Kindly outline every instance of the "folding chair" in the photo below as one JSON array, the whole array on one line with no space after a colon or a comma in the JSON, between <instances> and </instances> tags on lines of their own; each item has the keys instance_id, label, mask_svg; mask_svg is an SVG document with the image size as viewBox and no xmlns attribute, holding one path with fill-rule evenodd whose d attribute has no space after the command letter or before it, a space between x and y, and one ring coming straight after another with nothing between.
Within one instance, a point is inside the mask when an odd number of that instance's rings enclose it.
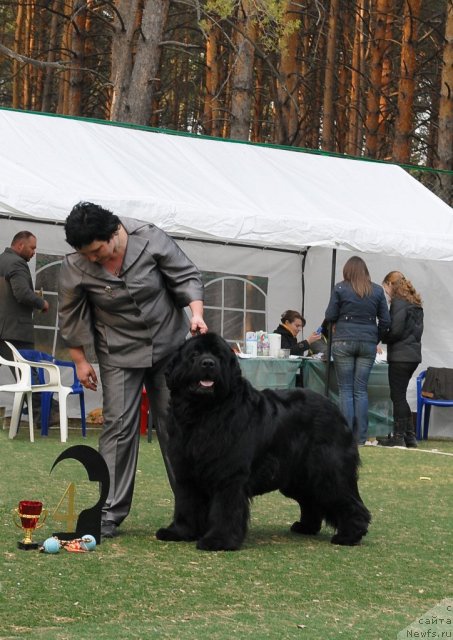
<instances>
[{"instance_id":1,"label":"folding chair","mask_svg":"<svg viewBox=\"0 0 453 640\"><path fill-rule=\"evenodd\" d=\"M59 360L44 352L33 350L26 350L22 349L18 351L24 358L35 363L45 362L49 362L61 367L66 367L72 369L72 382L70 394L79 395L81 416L82 437L86 437L86 417L85 412L84 389L82 385L77 377L75 364L71 361L65 361ZM50 425L51 409L53 392L50 391L41 393L41 435L46 436ZM46 382L43 368L37 366L39 383L44 385Z\"/></svg>"},{"instance_id":2,"label":"folding chair","mask_svg":"<svg viewBox=\"0 0 453 640\"><path fill-rule=\"evenodd\" d=\"M56 363L42 361L37 362L24 358L18 350L11 344L5 341L11 350L15 359L16 363L24 363L32 367L43 369L48 378L44 383L32 384L31 389L32 393L43 392L58 393L60 424L60 437L62 442L66 442L68 435L67 404L67 397L74 392L72 387L63 385L61 379L60 368ZM10 432L11 439L16 435L17 427L15 432L11 427Z\"/></svg>"},{"instance_id":3,"label":"folding chair","mask_svg":"<svg viewBox=\"0 0 453 640\"><path fill-rule=\"evenodd\" d=\"M436 399L423 396L422 393L423 382L426 376L427 370L423 370L418 376L416 381L417 403L416 436L418 440L422 440L422 423L423 411L424 409L423 432L423 439L428 440L429 423L431 407L433 406L444 407L453 407L453 398L449 400L447 399Z\"/></svg>"},{"instance_id":4,"label":"folding chair","mask_svg":"<svg viewBox=\"0 0 453 640\"><path fill-rule=\"evenodd\" d=\"M0 364L6 365L10 367L14 367L18 374L18 378L16 383L0 385L0 391L15 393L14 398L10 426L9 437L13 437L11 433L17 434L22 409L23 397L26 396L27 400L29 425L30 441L34 443L34 428L33 421L32 398L31 367L25 363L13 361L9 361L0 356Z\"/></svg>"}]
</instances>

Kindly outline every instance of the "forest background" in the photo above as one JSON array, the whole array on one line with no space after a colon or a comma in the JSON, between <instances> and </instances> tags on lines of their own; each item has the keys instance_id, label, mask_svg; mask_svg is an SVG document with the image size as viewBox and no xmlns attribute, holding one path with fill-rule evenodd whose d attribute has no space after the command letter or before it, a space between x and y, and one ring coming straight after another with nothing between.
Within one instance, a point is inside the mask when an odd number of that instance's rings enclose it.
<instances>
[{"instance_id":1,"label":"forest background","mask_svg":"<svg viewBox=\"0 0 453 640\"><path fill-rule=\"evenodd\" d=\"M451 205L453 198L453 0L0 0L0 106L109 120L232 139L288 146L399 163Z\"/></svg>"}]
</instances>

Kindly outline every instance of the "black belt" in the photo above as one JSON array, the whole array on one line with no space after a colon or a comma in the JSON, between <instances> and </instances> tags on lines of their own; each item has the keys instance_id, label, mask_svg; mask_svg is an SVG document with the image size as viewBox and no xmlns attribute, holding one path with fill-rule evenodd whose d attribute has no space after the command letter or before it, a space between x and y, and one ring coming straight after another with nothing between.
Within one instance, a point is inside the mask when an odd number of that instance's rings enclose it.
<instances>
[{"instance_id":1,"label":"black belt","mask_svg":"<svg viewBox=\"0 0 453 640\"><path fill-rule=\"evenodd\" d=\"M371 324L376 323L376 317L369 316L365 317L365 316L343 315L344 316L340 316L339 320L343 320L348 321L367 324L369 323Z\"/></svg>"}]
</instances>

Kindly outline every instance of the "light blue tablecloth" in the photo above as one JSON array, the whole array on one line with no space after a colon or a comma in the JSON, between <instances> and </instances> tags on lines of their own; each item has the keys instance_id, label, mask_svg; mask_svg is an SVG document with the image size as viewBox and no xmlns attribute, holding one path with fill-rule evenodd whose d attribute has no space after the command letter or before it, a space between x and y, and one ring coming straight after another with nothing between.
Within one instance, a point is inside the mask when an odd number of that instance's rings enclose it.
<instances>
[{"instance_id":1,"label":"light blue tablecloth","mask_svg":"<svg viewBox=\"0 0 453 640\"><path fill-rule=\"evenodd\" d=\"M267 388L284 389L295 387L296 375L301 365L301 361L297 360L283 359L262 357L264 358L239 358L239 362L243 374L252 384L256 388L260 390Z\"/></svg>"}]
</instances>

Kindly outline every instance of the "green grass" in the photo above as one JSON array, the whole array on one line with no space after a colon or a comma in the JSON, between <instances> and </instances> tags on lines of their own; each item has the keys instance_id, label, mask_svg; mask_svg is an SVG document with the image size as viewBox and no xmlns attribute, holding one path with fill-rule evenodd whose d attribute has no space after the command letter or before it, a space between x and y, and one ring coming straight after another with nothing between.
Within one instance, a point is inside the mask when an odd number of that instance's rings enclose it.
<instances>
[{"instance_id":1,"label":"green grass","mask_svg":"<svg viewBox=\"0 0 453 640\"><path fill-rule=\"evenodd\" d=\"M453 457L416 450L397 450L372 447L360 448L363 462L360 483L361 495L374 517L369 533L360 547L347 548L330 545L331 530L323 529L318 537L299 537L289 532L289 525L298 517L297 505L274 492L254 501L249 535L242 551L211 553L196 551L194 544L158 542L153 535L156 529L171 522L172 496L166 480L157 443L142 439L133 510L121 528L122 535L83 555L64 551L54 555L20 551L15 546L22 533L14 525L11 512L20 499L40 499L52 512L70 480L76 481L79 510L97 501L97 487L88 481L83 467L74 461L61 461L50 475L50 468L60 452L68 446L83 443L97 448L96 431L83 440L77 431L71 432L68 444L60 444L57 431L30 444L25 427L14 441L7 438L7 431L0 431L0 538L2 557L0 584L0 639L24 638L36 640L149 639L195 640L266 639L396 639L397 633L444 598L452 597L453 501ZM453 442L430 442L422 447L453 453ZM43 539L59 526L50 520L35 537Z\"/></svg>"}]
</instances>

